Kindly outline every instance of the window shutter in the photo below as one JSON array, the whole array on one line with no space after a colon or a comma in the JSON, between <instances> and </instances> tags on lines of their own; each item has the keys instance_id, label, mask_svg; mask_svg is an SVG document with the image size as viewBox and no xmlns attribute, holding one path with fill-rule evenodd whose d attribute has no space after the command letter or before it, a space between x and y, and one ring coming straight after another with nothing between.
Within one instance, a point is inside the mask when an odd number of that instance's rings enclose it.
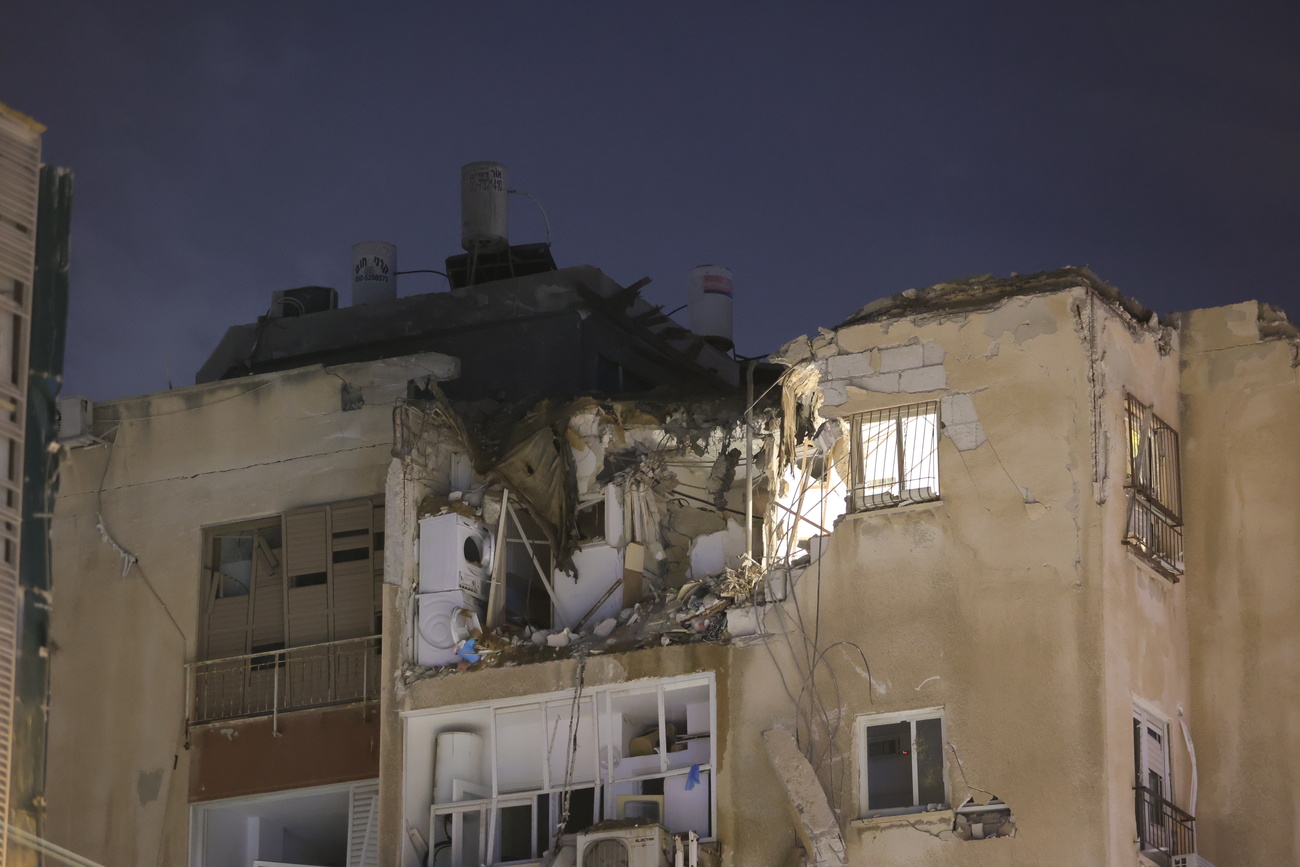
<instances>
[{"instance_id":1,"label":"window shutter","mask_svg":"<svg viewBox=\"0 0 1300 867\"><path fill-rule=\"evenodd\" d=\"M352 788L350 795L348 852L347 867L378 867L378 781L355 784Z\"/></svg>"},{"instance_id":2,"label":"window shutter","mask_svg":"<svg viewBox=\"0 0 1300 867\"><path fill-rule=\"evenodd\" d=\"M284 593L281 549L272 549L260 532L256 531L254 538L253 567L253 606L251 648L273 648L284 645Z\"/></svg>"},{"instance_id":3,"label":"window shutter","mask_svg":"<svg viewBox=\"0 0 1300 867\"><path fill-rule=\"evenodd\" d=\"M286 645L291 647L330 641L328 590L327 512L325 506L288 512L284 517L286 588Z\"/></svg>"},{"instance_id":4,"label":"window shutter","mask_svg":"<svg viewBox=\"0 0 1300 867\"><path fill-rule=\"evenodd\" d=\"M373 505L369 499L337 504L330 507L330 581L332 620L332 641L372 635L374 602L374 568L372 562L373 530L372 523Z\"/></svg>"}]
</instances>

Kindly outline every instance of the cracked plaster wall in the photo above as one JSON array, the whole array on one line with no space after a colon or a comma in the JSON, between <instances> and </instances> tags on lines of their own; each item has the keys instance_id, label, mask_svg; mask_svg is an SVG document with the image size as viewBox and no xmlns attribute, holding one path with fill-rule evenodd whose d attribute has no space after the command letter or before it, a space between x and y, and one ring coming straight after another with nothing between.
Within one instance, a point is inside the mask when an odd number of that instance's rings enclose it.
<instances>
[{"instance_id":1,"label":"cracked plaster wall","mask_svg":"<svg viewBox=\"0 0 1300 867\"><path fill-rule=\"evenodd\" d=\"M277 514L292 508L381 493L392 441L392 407L370 398L404 391L410 367L353 365L333 370L313 367L98 404L95 432L114 444L74 449L65 456L52 530L53 598L47 837L104 864L165 863L186 863L189 842L188 792L194 751L183 750L184 664L195 657L199 627L203 527ZM101 511L116 542L139 557L140 567L122 577L122 559L99 535L96 512ZM368 397L361 410L342 411L343 378ZM437 356L416 365L439 376L454 373L454 359ZM158 594L156 600L141 577L141 568ZM162 773L156 796L151 774Z\"/></svg>"}]
</instances>

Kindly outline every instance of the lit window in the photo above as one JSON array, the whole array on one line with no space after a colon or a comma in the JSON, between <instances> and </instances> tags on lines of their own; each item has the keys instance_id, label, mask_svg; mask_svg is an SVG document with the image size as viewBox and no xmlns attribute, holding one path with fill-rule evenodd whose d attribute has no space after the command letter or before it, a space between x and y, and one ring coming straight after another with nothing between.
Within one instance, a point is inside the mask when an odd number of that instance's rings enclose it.
<instances>
[{"instance_id":1,"label":"lit window","mask_svg":"<svg viewBox=\"0 0 1300 867\"><path fill-rule=\"evenodd\" d=\"M857 510L875 509L939 499L938 452L938 401L858 414L852 417L853 502Z\"/></svg>"},{"instance_id":2,"label":"lit window","mask_svg":"<svg viewBox=\"0 0 1300 867\"><path fill-rule=\"evenodd\" d=\"M861 812L862 817L918 812L948 807L949 799L943 752L943 720L941 707L921 711L860 716L857 722L857 737L860 774Z\"/></svg>"},{"instance_id":3,"label":"lit window","mask_svg":"<svg viewBox=\"0 0 1300 867\"><path fill-rule=\"evenodd\" d=\"M1174 580L1183 572L1183 547L1178 433L1152 412L1152 408L1129 395L1127 401L1128 460L1126 482L1129 492L1125 542L1163 573Z\"/></svg>"}]
</instances>

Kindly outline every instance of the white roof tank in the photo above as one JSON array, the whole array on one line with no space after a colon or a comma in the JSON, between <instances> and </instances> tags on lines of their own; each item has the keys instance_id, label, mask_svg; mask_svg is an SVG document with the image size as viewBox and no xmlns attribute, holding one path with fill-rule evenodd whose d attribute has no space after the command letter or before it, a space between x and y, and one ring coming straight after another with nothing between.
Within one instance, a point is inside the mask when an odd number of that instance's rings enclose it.
<instances>
[{"instance_id":1,"label":"white roof tank","mask_svg":"<svg viewBox=\"0 0 1300 867\"><path fill-rule=\"evenodd\" d=\"M462 247L467 251L502 249L508 245L507 179L507 166L494 162L473 162L462 166L461 174Z\"/></svg>"},{"instance_id":2,"label":"white roof tank","mask_svg":"<svg viewBox=\"0 0 1300 867\"><path fill-rule=\"evenodd\" d=\"M397 271L396 245L383 241L368 241L354 244L352 248L352 306L373 304L393 300L397 297L396 279Z\"/></svg>"},{"instance_id":3,"label":"white roof tank","mask_svg":"<svg viewBox=\"0 0 1300 867\"><path fill-rule=\"evenodd\" d=\"M703 337L710 343L725 351L733 348L733 287L732 274L728 268L715 265L700 265L691 270L688 282L689 327L692 332Z\"/></svg>"}]
</instances>

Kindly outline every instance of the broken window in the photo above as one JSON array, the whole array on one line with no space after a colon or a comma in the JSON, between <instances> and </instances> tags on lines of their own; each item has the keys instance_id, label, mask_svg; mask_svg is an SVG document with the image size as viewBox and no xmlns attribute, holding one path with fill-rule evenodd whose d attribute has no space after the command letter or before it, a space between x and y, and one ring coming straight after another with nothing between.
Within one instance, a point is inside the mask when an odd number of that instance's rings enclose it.
<instances>
[{"instance_id":1,"label":"broken window","mask_svg":"<svg viewBox=\"0 0 1300 867\"><path fill-rule=\"evenodd\" d=\"M653 819L673 832L711 836L715 801L712 781L715 708L713 676L694 676L586 689L575 699L573 691L414 713L407 716L404 813L442 867L458 867L536 859L554 845L556 834L574 835L603 820L626 818ZM420 842L407 840L418 860Z\"/></svg>"},{"instance_id":2,"label":"broken window","mask_svg":"<svg viewBox=\"0 0 1300 867\"><path fill-rule=\"evenodd\" d=\"M915 712L869 715L858 717L857 732L862 817L918 812L948 807L949 799L943 751L944 742L942 708L933 708Z\"/></svg>"},{"instance_id":3,"label":"broken window","mask_svg":"<svg viewBox=\"0 0 1300 867\"><path fill-rule=\"evenodd\" d=\"M1152 412L1152 408L1128 394L1126 401L1128 456L1126 483L1128 490L1128 507L1125 542L1161 572L1174 580L1183 573L1183 548L1181 510L1181 496L1178 433Z\"/></svg>"},{"instance_id":4,"label":"broken window","mask_svg":"<svg viewBox=\"0 0 1300 867\"><path fill-rule=\"evenodd\" d=\"M191 722L230 718L367 697L377 694L378 635L381 609L383 505L376 497L297 510L274 517L210 528L205 532L199 663L195 663Z\"/></svg>"},{"instance_id":5,"label":"broken window","mask_svg":"<svg viewBox=\"0 0 1300 867\"><path fill-rule=\"evenodd\" d=\"M853 503L856 510L868 510L939 499L938 454L938 401L855 414L851 420Z\"/></svg>"},{"instance_id":6,"label":"broken window","mask_svg":"<svg viewBox=\"0 0 1300 867\"><path fill-rule=\"evenodd\" d=\"M545 587L554 573L554 559L551 545L540 525L526 509L517 507L512 504L503 546L505 559L505 596L503 604L504 615L507 620L520 625L531 625L538 628L550 628L553 622L552 601Z\"/></svg>"}]
</instances>

